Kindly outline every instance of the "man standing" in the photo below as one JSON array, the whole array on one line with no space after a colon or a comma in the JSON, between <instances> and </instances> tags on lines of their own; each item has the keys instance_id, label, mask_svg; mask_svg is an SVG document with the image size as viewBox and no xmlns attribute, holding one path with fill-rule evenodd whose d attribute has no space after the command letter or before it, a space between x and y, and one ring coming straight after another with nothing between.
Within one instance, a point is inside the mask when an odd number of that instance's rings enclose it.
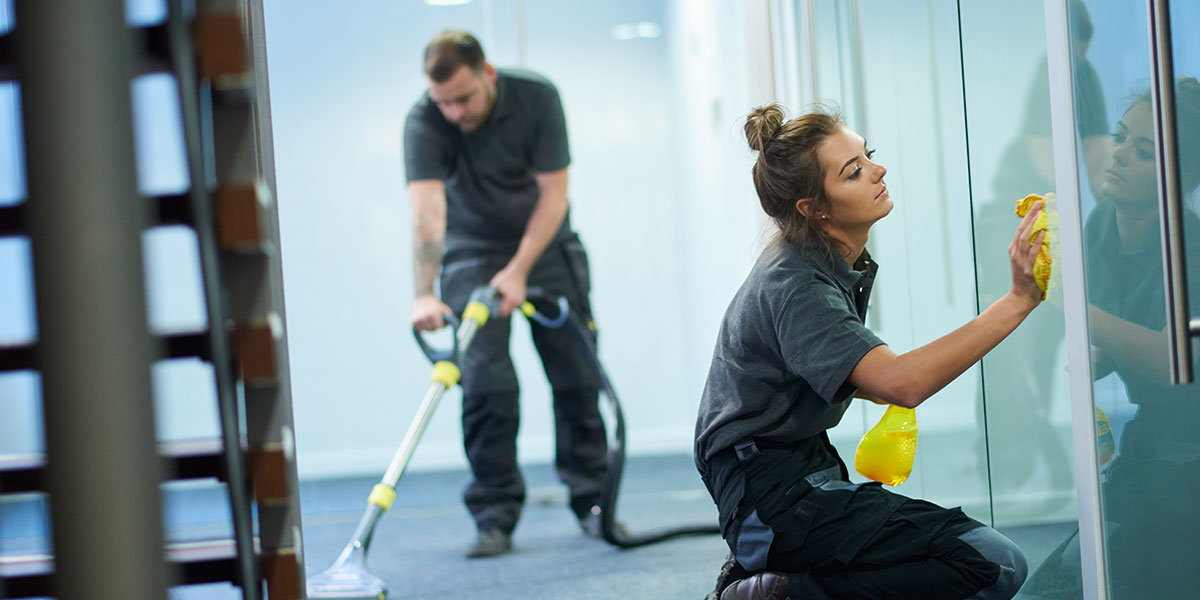
<instances>
[{"instance_id":1,"label":"man standing","mask_svg":"<svg viewBox=\"0 0 1200 600\"><path fill-rule=\"evenodd\" d=\"M572 311L590 323L588 256L569 224L567 192L569 156L565 117L557 90L548 80L530 71L497 69L487 62L479 42L467 31L447 30L436 35L425 49L424 66L428 89L408 113L404 134L405 165L413 216L415 298L410 322L422 332L442 327L444 313L461 313L472 290L488 284L501 296L500 314L480 329L462 360L464 446L474 478L464 491L464 501L476 522L478 537L465 553L472 558L508 553L526 492L517 464L516 441L519 419L518 384L508 348L511 312L525 301L527 286L568 297ZM586 534L599 535L598 506L605 469L606 436L598 408L599 381L585 352L568 327L553 329L532 325L532 336L552 388L557 440L556 469L570 493L570 505ZM440 268L440 300L432 286Z\"/></svg>"}]
</instances>

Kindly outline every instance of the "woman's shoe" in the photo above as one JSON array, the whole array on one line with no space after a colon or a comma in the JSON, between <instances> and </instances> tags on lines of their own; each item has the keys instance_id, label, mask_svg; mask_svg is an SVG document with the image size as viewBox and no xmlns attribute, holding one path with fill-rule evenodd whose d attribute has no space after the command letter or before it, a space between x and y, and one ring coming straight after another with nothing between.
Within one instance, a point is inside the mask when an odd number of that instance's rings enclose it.
<instances>
[{"instance_id":1,"label":"woman's shoe","mask_svg":"<svg viewBox=\"0 0 1200 600\"><path fill-rule=\"evenodd\" d=\"M726 588L720 595L720 600L786 600L788 596L788 576L782 573L763 571L735 582Z\"/></svg>"}]
</instances>

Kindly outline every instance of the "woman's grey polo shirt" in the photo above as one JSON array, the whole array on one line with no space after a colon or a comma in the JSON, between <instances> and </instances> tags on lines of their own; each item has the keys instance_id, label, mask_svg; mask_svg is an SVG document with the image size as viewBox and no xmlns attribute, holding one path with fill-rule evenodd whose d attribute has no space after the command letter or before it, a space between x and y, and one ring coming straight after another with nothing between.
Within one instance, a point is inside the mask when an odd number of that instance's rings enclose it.
<instances>
[{"instance_id":1,"label":"woman's grey polo shirt","mask_svg":"<svg viewBox=\"0 0 1200 600\"><path fill-rule=\"evenodd\" d=\"M725 313L700 405L696 429L695 459L704 464L717 453L751 437L789 443L813 436L838 424L856 390L846 380L865 353L884 343L863 324L877 266L865 251L853 269L836 253L831 256L822 244L808 243L800 247L777 240L764 250Z\"/></svg>"},{"instance_id":2,"label":"woman's grey polo shirt","mask_svg":"<svg viewBox=\"0 0 1200 600\"><path fill-rule=\"evenodd\" d=\"M445 119L426 91L408 113L404 130L404 153L407 182L430 179L444 181L447 201L447 251L465 244L473 246L480 242L516 247L539 200L539 191L535 175L565 169L570 163L566 121L559 93L549 80L533 72L516 69L497 69L496 100L491 115L476 131L465 133ZM567 216L553 241L565 239L571 230Z\"/></svg>"}]
</instances>

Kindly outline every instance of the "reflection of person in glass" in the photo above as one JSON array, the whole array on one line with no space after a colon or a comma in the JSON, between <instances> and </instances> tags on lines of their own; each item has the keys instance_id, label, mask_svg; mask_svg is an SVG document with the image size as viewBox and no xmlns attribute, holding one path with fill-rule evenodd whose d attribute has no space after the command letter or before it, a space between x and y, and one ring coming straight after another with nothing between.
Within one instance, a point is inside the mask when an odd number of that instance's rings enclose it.
<instances>
[{"instance_id":1,"label":"reflection of person in glass","mask_svg":"<svg viewBox=\"0 0 1200 600\"><path fill-rule=\"evenodd\" d=\"M897 355L863 323L877 268L865 247L873 224L891 212L892 200L883 178L888 171L873 159L874 151L835 115L818 111L784 122L780 107L773 105L754 110L744 125L749 144L759 154L752 174L762 208L779 226L779 236L767 246L731 302L722 323L697 417L695 461L716 503L723 534L731 550L713 594L724 600L803 598L919 598L923 599L1012 598L1026 576L1026 561L1020 549L1003 535L956 510L903 496L874 483L854 484L828 437L856 396L910 408L917 406L962 374L1020 324L1042 301L1031 271L1044 233L1029 244L1040 203L1018 224L1009 244L1010 290L970 322L925 346Z\"/></svg>"},{"instance_id":2,"label":"reflection of person in glass","mask_svg":"<svg viewBox=\"0 0 1200 600\"><path fill-rule=\"evenodd\" d=\"M1200 509L1193 500L1200 495L1200 394L1195 386L1169 386L1164 285L1154 127L1150 93L1137 95L1112 132L1111 159L1103 173L1102 202L1088 215L1083 233L1094 378L1117 374L1137 411L1121 432L1117 454L1106 467L1101 480L1105 543L1114 598L1200 599L1197 546L1200 541ZM1200 187L1200 82L1187 77L1176 84L1176 113L1182 190L1190 196ZM1049 598L1080 597L1077 542L1074 538L1055 551L1029 583L1030 594ZM1184 209L1185 240L1200 244L1200 220L1192 209ZM1200 262L1193 251L1188 266L1193 291L1200 280ZM1200 294L1192 293L1190 315L1200 314Z\"/></svg>"},{"instance_id":3,"label":"reflection of person in glass","mask_svg":"<svg viewBox=\"0 0 1200 600\"><path fill-rule=\"evenodd\" d=\"M1071 459L1066 449L1071 435L1065 422L1056 428L1050 421L1053 403L1067 403L1067 398L1053 382L1066 378L1059 353L1065 338L1064 318L1061 309L1061 288L1055 285L1049 291L1047 307L1034 313L983 361L983 394L1000 409L987 411L986 434L981 420L976 449L978 460L990 466L978 472L990 480L998 518L1006 521L1045 517L1049 512L1068 509L1073 504ZM1014 221L1014 202L1030 193L1044 194L1055 191L1048 67L1043 55L1030 81L1017 133L1005 149L992 180L990 201L976 209L977 279L981 305L990 302L1007 291L1008 269L1003 259L988 250L1004 243ZM1100 79L1086 55L1094 32L1089 13L1081 1L1072 0L1070 14L1072 75L1076 102L1075 121L1089 182L1096 192L1107 153L1109 120L1106 114ZM988 446L1004 450L987 453ZM1039 498L1036 504L1028 502L1027 498Z\"/></svg>"}]
</instances>

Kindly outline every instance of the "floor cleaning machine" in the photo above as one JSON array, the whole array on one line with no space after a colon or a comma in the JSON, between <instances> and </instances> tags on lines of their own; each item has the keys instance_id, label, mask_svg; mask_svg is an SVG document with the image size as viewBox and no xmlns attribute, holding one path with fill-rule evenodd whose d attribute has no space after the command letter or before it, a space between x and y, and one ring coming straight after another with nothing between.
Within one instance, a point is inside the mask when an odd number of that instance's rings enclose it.
<instances>
[{"instance_id":1,"label":"floor cleaning machine","mask_svg":"<svg viewBox=\"0 0 1200 600\"><path fill-rule=\"evenodd\" d=\"M494 288L480 287L472 293L461 319L445 315L454 333L450 350L432 349L420 333L414 332L419 346L434 365L428 390L385 474L369 494L367 507L350 541L330 568L308 579L307 588L308 598L315 600L387 600L387 584L367 570L365 560L376 525L395 499L395 486L405 469L443 394L459 382L461 374L457 364L478 330L499 307L499 296ZM566 298L552 296L532 288L527 291L528 301L521 306L522 313L534 323L548 328L569 327L577 333L575 337L587 350L586 354L598 374L613 423L605 425L609 435L606 476L599 509L602 538L618 548L633 548L681 536L718 534L721 530L714 524L679 527L636 536L617 526L616 513L617 496L624 464L625 425L620 405L611 382L598 358L592 334L593 326L571 312ZM543 312L548 306L556 313L552 317Z\"/></svg>"}]
</instances>

